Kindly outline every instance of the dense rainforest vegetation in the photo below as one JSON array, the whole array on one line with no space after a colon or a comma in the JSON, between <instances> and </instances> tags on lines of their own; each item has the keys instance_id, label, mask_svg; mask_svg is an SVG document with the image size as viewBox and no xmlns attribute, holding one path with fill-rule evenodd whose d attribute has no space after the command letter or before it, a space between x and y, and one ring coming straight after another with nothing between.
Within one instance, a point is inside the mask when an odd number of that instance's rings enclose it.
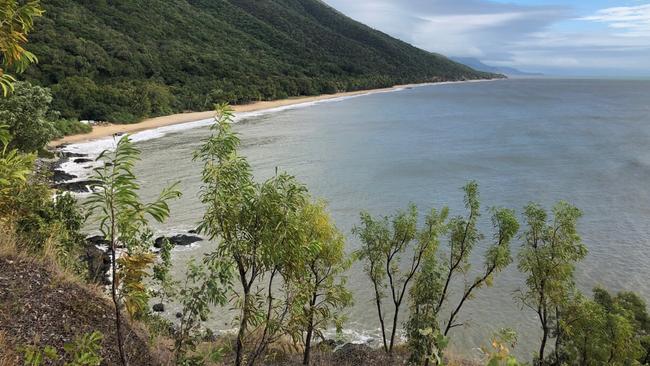
<instances>
[{"instance_id":1,"label":"dense rainforest vegetation","mask_svg":"<svg viewBox=\"0 0 650 366\"><path fill-rule=\"evenodd\" d=\"M264 100L393 86L399 84L433 81L488 78L496 75L476 71L436 54L423 51L352 20L317 0L119 0L115 1L77 0L52 0L43 3L44 15L38 19L28 47L40 60L23 75L27 81L52 89L54 109L67 118L132 122L145 117L189 110L209 110L217 101L235 104Z\"/></svg>"}]
</instances>

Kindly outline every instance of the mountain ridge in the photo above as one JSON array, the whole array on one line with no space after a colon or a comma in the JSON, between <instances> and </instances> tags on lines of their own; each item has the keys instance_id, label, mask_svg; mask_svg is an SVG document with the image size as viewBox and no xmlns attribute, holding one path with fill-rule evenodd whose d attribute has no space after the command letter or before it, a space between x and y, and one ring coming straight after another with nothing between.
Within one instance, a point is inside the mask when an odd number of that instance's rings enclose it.
<instances>
[{"instance_id":1,"label":"mountain ridge","mask_svg":"<svg viewBox=\"0 0 650 366\"><path fill-rule=\"evenodd\" d=\"M318 0L132 0L52 0L44 4L47 14L38 23L29 48L40 57L40 63L24 74L27 80L52 88L55 108L66 118L73 118L132 122L143 118L185 111L209 110L213 103L224 101L236 104L298 96L380 88L400 84L500 77L496 74L476 71L440 55L424 51L353 20Z\"/></svg>"}]
</instances>

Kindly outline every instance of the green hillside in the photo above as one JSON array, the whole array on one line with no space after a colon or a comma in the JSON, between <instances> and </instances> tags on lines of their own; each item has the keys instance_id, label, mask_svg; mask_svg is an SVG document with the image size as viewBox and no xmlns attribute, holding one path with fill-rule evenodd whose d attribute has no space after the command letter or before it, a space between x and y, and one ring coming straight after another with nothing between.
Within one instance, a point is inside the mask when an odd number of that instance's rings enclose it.
<instances>
[{"instance_id":1,"label":"green hillside","mask_svg":"<svg viewBox=\"0 0 650 366\"><path fill-rule=\"evenodd\" d=\"M145 117L187 110L207 110L217 101L236 103L382 87L413 82L486 78L495 75L475 71L439 55L423 51L350 19L318 0L52 0L44 2L47 13L38 23L29 47L41 61L24 75L26 79L52 88L55 108L65 117L130 122Z\"/></svg>"}]
</instances>

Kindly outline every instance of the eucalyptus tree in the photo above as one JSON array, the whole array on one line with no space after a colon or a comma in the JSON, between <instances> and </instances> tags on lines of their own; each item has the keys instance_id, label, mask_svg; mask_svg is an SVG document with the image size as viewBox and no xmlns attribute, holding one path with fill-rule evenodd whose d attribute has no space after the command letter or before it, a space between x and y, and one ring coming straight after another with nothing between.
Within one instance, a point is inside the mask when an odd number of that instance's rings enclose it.
<instances>
[{"instance_id":1,"label":"eucalyptus tree","mask_svg":"<svg viewBox=\"0 0 650 366\"><path fill-rule=\"evenodd\" d=\"M324 202L306 204L301 213L301 220L304 224L301 240L306 243L313 243L316 250L312 252L304 263L305 267L304 275L292 284L293 290L296 294L296 300L292 312L292 321L296 329L293 333L304 345L303 364L309 365L313 338L317 337L324 338L322 331L333 322L340 328L343 318L337 313L352 303L352 295L346 287L346 278L343 274L351 264L345 253L345 240L343 236L337 229L326 211Z\"/></svg>"},{"instance_id":2,"label":"eucalyptus tree","mask_svg":"<svg viewBox=\"0 0 650 366\"><path fill-rule=\"evenodd\" d=\"M392 353L395 341L395 336L398 326L400 309L409 284L416 274L425 255L431 247L436 245L439 232L447 215L446 208L439 215L434 209L426 218L426 227L418 232L417 225L418 213L415 205L410 205L407 211L399 211L392 217L374 218L367 212L361 212L361 225L354 228L353 232L361 239L361 248L355 253L356 257L364 262L364 269L373 284L375 302L381 329L384 350L388 353ZM390 330L390 339L386 336L387 331L384 316L383 300L386 296L386 291L389 292L393 308L392 326ZM410 258L402 262L402 257L406 252L410 252Z\"/></svg>"},{"instance_id":3,"label":"eucalyptus tree","mask_svg":"<svg viewBox=\"0 0 650 366\"><path fill-rule=\"evenodd\" d=\"M527 229L523 235L524 243L519 255L518 269L526 275L526 289L520 290L517 297L525 307L529 308L537 314L542 332L542 336L536 361L537 364L544 364L545 352L549 338L554 330L556 334L556 350L561 342L561 330L559 326L560 313L562 308L568 300L574 285L573 277L576 263L586 257L587 251L577 231L577 223L582 214L579 209L565 202L561 201L553 207L553 219L549 221L548 214L540 205L532 203L525 207L524 214L527 225Z\"/></svg>"},{"instance_id":4,"label":"eucalyptus tree","mask_svg":"<svg viewBox=\"0 0 650 366\"><path fill-rule=\"evenodd\" d=\"M301 210L309 201L306 188L293 177L286 174L278 174L261 184L254 181L251 167L245 158L238 155L237 150L241 141L232 130L232 111L226 104L217 107L217 121L212 127L214 133L195 154L195 159L203 161L201 200L206 208L200 227L212 239L219 239L219 244L209 256L231 264L235 269L242 294L235 293L236 305L239 309L239 329L236 342L236 364L240 365L245 361L252 365L286 326L293 299L286 286L303 276L305 259L316 249L315 243L306 243L300 240L304 225L300 219ZM274 289L278 282L285 298L278 301L274 296ZM261 334L253 342L244 342L249 333ZM245 356L246 343L253 343L252 351Z\"/></svg>"},{"instance_id":5,"label":"eucalyptus tree","mask_svg":"<svg viewBox=\"0 0 650 366\"><path fill-rule=\"evenodd\" d=\"M41 7L40 1L36 0L21 1L15 0L2 0L0 3L0 83L4 96L7 96L9 92L13 90L13 84L16 79L7 71L12 70L21 74L30 64L37 62L36 56L25 49L25 45L28 41L27 36L34 28L34 19L43 15L44 12Z\"/></svg>"},{"instance_id":6,"label":"eucalyptus tree","mask_svg":"<svg viewBox=\"0 0 650 366\"><path fill-rule=\"evenodd\" d=\"M480 216L480 200L477 182L469 182L463 189L465 193L465 207L469 211L466 217L456 216L443 226L444 218L438 225L448 231L439 230L440 233L446 233L448 237L448 254L438 255L438 245L432 246L431 251L425 254L421 271L416 275L415 282L411 290L411 315L407 325L407 332L409 336L409 345L412 351L411 361L418 364L440 363L443 351L448 341L446 337L453 328L463 325L457 319L465 303L472 298L477 289L491 286L495 276L506 268L512 261L510 244L520 228L513 210L502 208L491 208L493 229L492 242L484 253L484 267L481 273L473 279L468 279L471 266L469 259L475 247L484 239L484 235L477 229L477 223ZM459 275L463 275L465 285L457 302L452 304L450 298L452 280ZM440 320L440 312L446 304L452 310L444 322Z\"/></svg>"},{"instance_id":7,"label":"eucalyptus tree","mask_svg":"<svg viewBox=\"0 0 650 366\"><path fill-rule=\"evenodd\" d=\"M104 164L95 169L91 180L97 182L93 186L93 192L85 204L89 211L89 215L96 214L99 221L99 229L109 244L111 255L111 273L112 277L111 294L115 309L115 322L120 359L124 366L128 365L128 359L124 349L124 335L122 331L122 321L121 308L123 304L131 317L141 315L147 307L148 295L143 282L148 270L154 262L155 255L151 252L153 234L149 226L149 217L161 223L168 218L170 212L168 202L181 196L176 183L162 190L158 198L150 203L142 203L138 195L140 186L134 173L134 165L139 158L140 152L133 144L128 136L124 136L117 143L115 149L102 152L97 159ZM122 249L122 253L118 258L117 251Z\"/></svg>"}]
</instances>

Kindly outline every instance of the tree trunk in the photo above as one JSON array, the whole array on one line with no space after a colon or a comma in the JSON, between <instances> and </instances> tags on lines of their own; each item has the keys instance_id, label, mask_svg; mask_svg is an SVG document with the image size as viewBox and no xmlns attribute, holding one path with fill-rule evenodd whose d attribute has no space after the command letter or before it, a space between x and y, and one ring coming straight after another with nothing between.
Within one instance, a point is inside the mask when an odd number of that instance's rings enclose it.
<instances>
[{"instance_id":1,"label":"tree trunk","mask_svg":"<svg viewBox=\"0 0 650 366\"><path fill-rule=\"evenodd\" d=\"M310 359L311 343L313 335L314 325L314 307L316 303L317 297L316 293L314 293L311 300L310 305L310 310L308 326L307 333L305 341L305 347L303 361L303 365L310 365Z\"/></svg>"},{"instance_id":2,"label":"tree trunk","mask_svg":"<svg viewBox=\"0 0 650 366\"><path fill-rule=\"evenodd\" d=\"M544 324L543 327L543 334L539 352L539 360L538 364L540 365L544 365L544 355L547 341L548 337L548 332L549 332L548 328L546 324Z\"/></svg>"},{"instance_id":3,"label":"tree trunk","mask_svg":"<svg viewBox=\"0 0 650 366\"><path fill-rule=\"evenodd\" d=\"M112 277L111 295L115 310L115 316L116 334L120 359L123 366L128 366L128 361L124 347L124 341L123 337L121 319L119 299L117 294L118 288L118 278L116 260L117 260L116 251L117 248L115 234L116 230L115 225L115 212L111 204L111 247L112 251L111 256L112 261L111 265Z\"/></svg>"},{"instance_id":4,"label":"tree trunk","mask_svg":"<svg viewBox=\"0 0 650 366\"><path fill-rule=\"evenodd\" d=\"M396 332L397 326L398 321L399 309L400 304L396 304L395 309L392 325L391 335L390 342L389 350L389 354L392 354L392 352L394 344L394 340Z\"/></svg>"},{"instance_id":5,"label":"tree trunk","mask_svg":"<svg viewBox=\"0 0 650 366\"><path fill-rule=\"evenodd\" d=\"M243 361L242 357L243 355L243 339L245 335L248 319L249 311L248 311L250 299L250 289L244 287L244 307L242 312L242 316L240 320L240 325L237 338L236 347L236 357L235 366L241 366Z\"/></svg>"},{"instance_id":6,"label":"tree trunk","mask_svg":"<svg viewBox=\"0 0 650 366\"><path fill-rule=\"evenodd\" d=\"M381 300L379 294L379 292L376 281L373 281L375 291L375 295L376 305L380 322L382 334L383 346L386 353L389 353L389 350L386 338L385 330L385 326L382 312L381 307Z\"/></svg>"}]
</instances>

